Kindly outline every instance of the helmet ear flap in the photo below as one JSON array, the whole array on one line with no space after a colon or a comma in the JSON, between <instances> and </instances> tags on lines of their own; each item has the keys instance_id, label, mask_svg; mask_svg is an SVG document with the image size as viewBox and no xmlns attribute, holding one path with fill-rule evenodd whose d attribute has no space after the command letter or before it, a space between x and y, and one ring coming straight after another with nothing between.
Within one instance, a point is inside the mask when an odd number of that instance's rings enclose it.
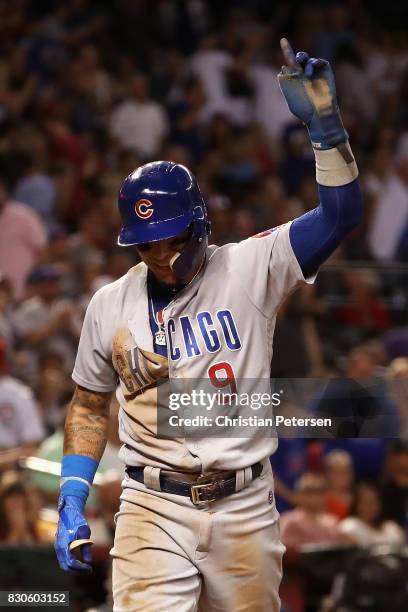
<instances>
[{"instance_id":1,"label":"helmet ear flap","mask_svg":"<svg viewBox=\"0 0 408 612\"><path fill-rule=\"evenodd\" d=\"M173 272L178 278L183 279L189 276L192 272L196 272L204 256L208 243L208 232L209 224L205 216L201 219L192 221L190 235L179 255L173 258L170 265Z\"/></svg>"}]
</instances>

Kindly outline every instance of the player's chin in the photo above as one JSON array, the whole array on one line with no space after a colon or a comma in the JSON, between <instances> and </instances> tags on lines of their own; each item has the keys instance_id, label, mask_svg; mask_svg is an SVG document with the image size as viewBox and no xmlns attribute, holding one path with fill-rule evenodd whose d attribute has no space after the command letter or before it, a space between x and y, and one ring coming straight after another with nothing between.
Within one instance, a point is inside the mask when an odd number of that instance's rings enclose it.
<instances>
[{"instance_id":1,"label":"player's chin","mask_svg":"<svg viewBox=\"0 0 408 612\"><path fill-rule=\"evenodd\" d=\"M159 267L155 266L157 267L152 268L152 271L157 280L165 284L173 285L177 283L177 278L172 271L170 267Z\"/></svg>"}]
</instances>

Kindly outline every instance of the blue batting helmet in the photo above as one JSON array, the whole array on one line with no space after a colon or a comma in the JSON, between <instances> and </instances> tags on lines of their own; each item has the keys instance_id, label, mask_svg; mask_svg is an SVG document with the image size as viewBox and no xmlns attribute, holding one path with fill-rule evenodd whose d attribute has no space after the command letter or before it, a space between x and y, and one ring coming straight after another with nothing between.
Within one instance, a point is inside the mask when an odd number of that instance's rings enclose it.
<instances>
[{"instance_id":1,"label":"blue batting helmet","mask_svg":"<svg viewBox=\"0 0 408 612\"><path fill-rule=\"evenodd\" d=\"M201 260L208 243L209 225L206 207L194 175L185 166L168 161L156 161L141 166L126 178L119 191L118 203L122 221L122 227L117 241L120 246L140 245L174 237L191 227L189 238L181 253L172 266L174 274L181 278L187 275Z\"/></svg>"}]
</instances>

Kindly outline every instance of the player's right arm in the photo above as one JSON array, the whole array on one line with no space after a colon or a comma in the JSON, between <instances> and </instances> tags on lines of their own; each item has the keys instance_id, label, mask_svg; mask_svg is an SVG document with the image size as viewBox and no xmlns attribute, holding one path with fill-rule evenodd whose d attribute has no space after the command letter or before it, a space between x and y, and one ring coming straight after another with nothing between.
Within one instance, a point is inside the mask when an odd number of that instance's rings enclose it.
<instances>
[{"instance_id":1,"label":"player's right arm","mask_svg":"<svg viewBox=\"0 0 408 612\"><path fill-rule=\"evenodd\" d=\"M55 548L60 566L65 570L77 572L91 572L91 551L90 528L84 516L85 505L96 470L106 445L108 433L109 410L112 392L98 392L77 386L70 404L65 422L64 439L64 454L61 470L61 488L58 506L59 520L55 543ZM75 558L72 549L80 547L81 558Z\"/></svg>"},{"instance_id":2,"label":"player's right arm","mask_svg":"<svg viewBox=\"0 0 408 612\"><path fill-rule=\"evenodd\" d=\"M306 52L295 53L286 39L282 39L281 44L286 63L278 76L280 87L291 112L306 125L314 152L316 161L316 177L320 198L320 205L294 220L290 228L290 237L291 245L304 276L311 277L333 252L349 232L361 222L363 210L363 203L358 180L358 169L348 141L348 135L343 125L338 104L333 70L328 62L321 58L310 58Z\"/></svg>"},{"instance_id":3,"label":"player's right arm","mask_svg":"<svg viewBox=\"0 0 408 612\"><path fill-rule=\"evenodd\" d=\"M361 222L363 203L358 181L358 171L341 118L337 99L333 72L327 60L311 58L304 52L294 53L287 40L282 38L281 44L286 63L278 77L282 92L292 113L307 126L316 160L316 177L320 198L320 205L289 223L262 233L237 245L234 250L233 264L245 291L258 310L268 317L273 315L287 295L302 281L313 282L318 269L338 246L348 233Z\"/></svg>"}]
</instances>

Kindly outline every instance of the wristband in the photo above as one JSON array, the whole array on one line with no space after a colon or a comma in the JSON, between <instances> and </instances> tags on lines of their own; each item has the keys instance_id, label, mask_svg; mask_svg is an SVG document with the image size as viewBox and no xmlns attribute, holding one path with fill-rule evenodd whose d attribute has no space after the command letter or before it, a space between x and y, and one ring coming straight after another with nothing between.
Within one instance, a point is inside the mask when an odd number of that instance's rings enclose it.
<instances>
[{"instance_id":1,"label":"wristband","mask_svg":"<svg viewBox=\"0 0 408 612\"><path fill-rule=\"evenodd\" d=\"M85 504L98 466L98 461L93 458L83 455L65 455L62 460L61 467L61 476L60 487L62 496L73 495L82 499Z\"/></svg>"},{"instance_id":2,"label":"wristband","mask_svg":"<svg viewBox=\"0 0 408 612\"><path fill-rule=\"evenodd\" d=\"M358 169L348 142L339 147L326 150L320 150L314 149L316 164L316 180L320 185L332 187L338 187L349 183L355 180L358 176Z\"/></svg>"}]
</instances>

